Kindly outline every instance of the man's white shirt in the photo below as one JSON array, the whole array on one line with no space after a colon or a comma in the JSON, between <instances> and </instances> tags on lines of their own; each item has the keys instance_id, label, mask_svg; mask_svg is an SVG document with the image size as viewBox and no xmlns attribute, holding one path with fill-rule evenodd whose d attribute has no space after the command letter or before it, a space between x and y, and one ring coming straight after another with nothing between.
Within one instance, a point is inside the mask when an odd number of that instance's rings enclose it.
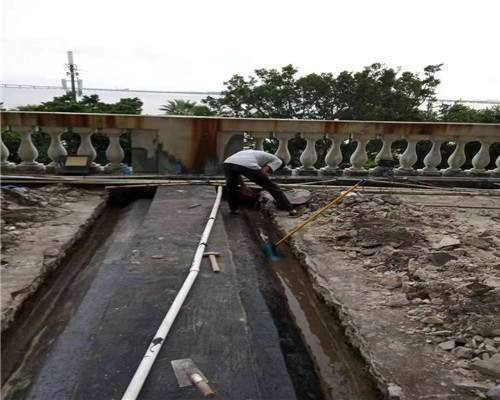
<instances>
[{"instance_id":1,"label":"man's white shirt","mask_svg":"<svg viewBox=\"0 0 500 400\"><path fill-rule=\"evenodd\" d=\"M234 154L227 158L224 162L225 163L235 164L241 166L251 169L258 170L267 165L275 172L281 166L282 162L278 157L272 154L263 151L255 150L243 150Z\"/></svg>"}]
</instances>

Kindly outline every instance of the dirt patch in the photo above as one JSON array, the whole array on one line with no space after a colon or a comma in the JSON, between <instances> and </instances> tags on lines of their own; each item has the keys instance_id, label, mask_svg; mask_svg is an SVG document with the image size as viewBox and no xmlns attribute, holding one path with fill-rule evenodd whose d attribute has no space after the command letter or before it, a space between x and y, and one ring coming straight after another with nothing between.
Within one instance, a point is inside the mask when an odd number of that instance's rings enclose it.
<instances>
[{"instance_id":1,"label":"dirt patch","mask_svg":"<svg viewBox=\"0 0 500 400\"><path fill-rule=\"evenodd\" d=\"M417 383L414 378L407 380L400 378L406 370L398 364L399 356L380 358L373 346L383 346L387 335L392 335L392 346L397 347L400 356L405 355L416 361L411 352L419 351L425 355L411 368L416 369L424 376L441 364L446 365L441 372L443 384L451 386L445 390L421 389L420 395L449 393L449 398L472 398L482 395L499 377L494 363L500 352L500 215L498 198L491 198L490 209L477 208L477 198L469 196L420 196L416 190L414 195L358 194L347 197L343 203L324 214L291 242L299 255L304 258L318 290L326 300L343 309L345 320L355 325L359 335L358 341L366 345L365 354L375 366L382 379L403 389L402 398L419 398L408 395L408 382ZM310 204L299 209L304 218L336 195L336 190L316 191ZM299 222L280 214L277 218L278 225L284 230ZM363 324L370 323L367 335L375 337L380 334L378 343L363 337ZM353 297L362 295L365 303ZM486 374L483 363L489 364ZM433 384L430 377L426 385ZM401 358L399 363L409 361Z\"/></svg>"},{"instance_id":2,"label":"dirt patch","mask_svg":"<svg viewBox=\"0 0 500 400\"><path fill-rule=\"evenodd\" d=\"M24 302L41 285L48 273L55 269L66 253L79 239L103 209L106 201L101 191L85 190L62 185L50 185L33 189L17 186L7 185L2 187L0 194L1 210L2 258L1 262L2 288L2 331L7 329Z\"/></svg>"}]
</instances>

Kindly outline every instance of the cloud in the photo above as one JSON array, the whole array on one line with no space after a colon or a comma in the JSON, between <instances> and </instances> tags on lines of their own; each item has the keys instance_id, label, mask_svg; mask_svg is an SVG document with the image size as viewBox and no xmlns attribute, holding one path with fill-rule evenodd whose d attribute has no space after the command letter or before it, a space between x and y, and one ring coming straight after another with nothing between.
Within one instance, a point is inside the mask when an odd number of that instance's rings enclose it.
<instances>
[{"instance_id":1,"label":"cloud","mask_svg":"<svg viewBox=\"0 0 500 400\"><path fill-rule=\"evenodd\" d=\"M67 50L73 50L86 87L124 87L145 89L194 90L218 90L233 73L248 74L256 68L278 67L292 63L303 73L316 72L338 72L345 69L357 70L374 62L381 62L418 72L426 65L444 62L440 95L467 98L498 98L500 84L496 78L500 67L500 59L495 44L498 37L496 18L500 13L500 3L494 0L479 0L475 2L441 0L412 2L391 0L307 1L256 0L251 2L228 0L167 2L163 1L99 0L73 1L3 0L2 29L3 83L58 84L63 77Z\"/></svg>"}]
</instances>

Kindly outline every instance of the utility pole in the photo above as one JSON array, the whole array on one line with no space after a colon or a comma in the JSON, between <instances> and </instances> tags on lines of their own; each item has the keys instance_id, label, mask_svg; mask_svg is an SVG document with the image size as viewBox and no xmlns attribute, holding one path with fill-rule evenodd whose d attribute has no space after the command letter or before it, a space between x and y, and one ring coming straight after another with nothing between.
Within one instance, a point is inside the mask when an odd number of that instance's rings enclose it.
<instances>
[{"instance_id":1,"label":"utility pole","mask_svg":"<svg viewBox=\"0 0 500 400\"><path fill-rule=\"evenodd\" d=\"M82 81L78 79L79 74L77 66L74 63L73 54L72 50L67 52L68 60L68 64L65 64L69 71L65 74L70 77L71 89L72 97L75 102L77 98L77 93L76 84L78 84L78 94L81 94L82 88ZM66 83L66 79L62 79L63 88L66 89L67 87Z\"/></svg>"}]
</instances>

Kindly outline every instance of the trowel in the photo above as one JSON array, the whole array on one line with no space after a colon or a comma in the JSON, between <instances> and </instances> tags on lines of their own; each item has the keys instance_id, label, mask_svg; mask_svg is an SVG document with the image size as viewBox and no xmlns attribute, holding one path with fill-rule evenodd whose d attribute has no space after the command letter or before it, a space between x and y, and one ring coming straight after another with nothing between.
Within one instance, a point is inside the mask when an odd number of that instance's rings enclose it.
<instances>
[{"instance_id":1,"label":"trowel","mask_svg":"<svg viewBox=\"0 0 500 400\"><path fill-rule=\"evenodd\" d=\"M203 374L197 367L191 359L180 359L171 361L172 366L176 377L178 382L179 387L184 387L188 386L195 385L200 392L207 398L213 398L215 395L215 393L208 384L208 380Z\"/></svg>"}]
</instances>

